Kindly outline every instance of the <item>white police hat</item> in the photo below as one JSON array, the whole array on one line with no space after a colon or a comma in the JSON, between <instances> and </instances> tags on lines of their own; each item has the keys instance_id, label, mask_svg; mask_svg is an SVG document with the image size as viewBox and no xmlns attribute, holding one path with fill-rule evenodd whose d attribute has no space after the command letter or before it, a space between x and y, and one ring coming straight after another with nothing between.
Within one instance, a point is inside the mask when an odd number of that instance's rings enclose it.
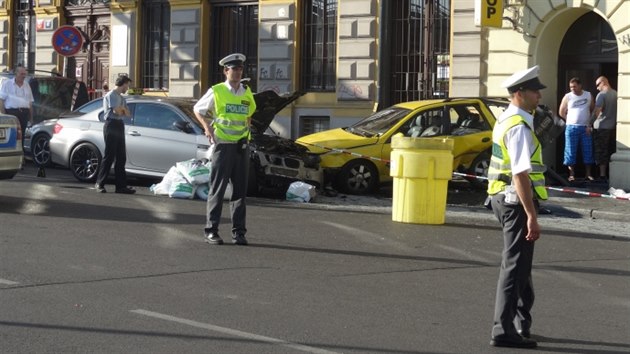
<instances>
[{"instance_id":1,"label":"white police hat","mask_svg":"<svg viewBox=\"0 0 630 354\"><path fill-rule=\"evenodd\" d=\"M531 68L517 72L512 75L502 83L502 87L507 88L510 93L513 93L517 91L526 89L533 90L538 90L546 88L539 80L538 76L539 70L539 66L537 65Z\"/></svg>"},{"instance_id":2,"label":"white police hat","mask_svg":"<svg viewBox=\"0 0 630 354\"><path fill-rule=\"evenodd\" d=\"M246 60L246 56L244 54L238 53L234 53L225 57L219 61L219 65L227 67L242 66L243 66L243 62Z\"/></svg>"}]
</instances>

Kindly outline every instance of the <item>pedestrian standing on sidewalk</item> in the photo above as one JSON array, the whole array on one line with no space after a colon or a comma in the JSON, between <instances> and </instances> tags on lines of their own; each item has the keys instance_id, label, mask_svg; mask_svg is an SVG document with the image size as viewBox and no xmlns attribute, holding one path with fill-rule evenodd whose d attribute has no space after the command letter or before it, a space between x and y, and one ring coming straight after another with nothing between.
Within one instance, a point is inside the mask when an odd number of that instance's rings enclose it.
<instances>
[{"instance_id":1,"label":"pedestrian standing on sidewalk","mask_svg":"<svg viewBox=\"0 0 630 354\"><path fill-rule=\"evenodd\" d=\"M595 101L595 108L591 122L594 129L594 142L595 160L599 167L599 177L600 181L607 183L607 170L611 155L615 152L616 136L617 110L617 91L612 89L607 78L603 76L599 76L596 81L596 86L599 91Z\"/></svg>"},{"instance_id":2,"label":"pedestrian standing on sidewalk","mask_svg":"<svg viewBox=\"0 0 630 354\"><path fill-rule=\"evenodd\" d=\"M224 194L228 184L232 183L232 195L230 201L232 225L232 243L239 245L247 245L246 232L246 199L249 163L249 149L248 142L250 135L250 129L251 117L256 109L256 104L251 90L240 83L243 74L245 55L238 53L234 53L227 56L218 62L224 67L223 71L226 77L226 81L212 86L202 98L194 105L194 110L197 120L201 123L210 142L215 145L211 163L210 188L207 203L207 219L204 231L204 238L207 243L218 245L224 243L219 234L219 226L222 210ZM209 124L204 117L208 114L214 119Z\"/></svg>"},{"instance_id":3,"label":"pedestrian standing on sidewalk","mask_svg":"<svg viewBox=\"0 0 630 354\"><path fill-rule=\"evenodd\" d=\"M543 163L541 145L535 134L532 112L536 109L541 98L540 90L546 88L538 79L538 65L529 69L517 72L507 79L502 85L508 89L511 103L498 119L493 130L493 145L491 161L488 173L488 194L492 196L492 209L503 228L503 244L502 259L497 287L491 345L501 347L536 348L536 341L530 339L530 329L532 322L531 311L534 300L534 292L531 273L533 259L534 243L540 236L541 230L537 219L538 199L547 200L544 175L545 167Z\"/></svg>"},{"instance_id":4,"label":"pedestrian standing on sidewalk","mask_svg":"<svg viewBox=\"0 0 630 354\"><path fill-rule=\"evenodd\" d=\"M26 68L21 65L17 65L14 71L15 75L13 79L7 80L0 89L0 112L16 116L20 122L21 126L22 139L24 139L25 131L28 125L33 123L33 107L34 97L30 86L26 80L27 72Z\"/></svg>"},{"instance_id":5,"label":"pedestrian standing on sidewalk","mask_svg":"<svg viewBox=\"0 0 630 354\"><path fill-rule=\"evenodd\" d=\"M125 169L126 159L125 129L123 119L131 117L130 111L122 94L126 93L129 88L130 78L126 76L119 76L115 81L116 88L108 92L103 101L105 123L103 129L105 145L105 152L98 171L97 180L95 187L98 193L107 193L104 185L112 165L115 161L114 169L115 173L115 192L125 194L135 194L135 190L127 186L126 173Z\"/></svg>"},{"instance_id":6,"label":"pedestrian standing on sidewalk","mask_svg":"<svg viewBox=\"0 0 630 354\"><path fill-rule=\"evenodd\" d=\"M595 102L590 92L582 89L581 79L574 77L569 80L570 92L563 97L559 110L559 116L566 120L564 159L563 164L568 167L569 172L569 176L568 180L571 182L575 181L575 167L577 160L578 145L581 149L583 162L585 166L586 179L589 181L594 181L591 171L591 168L594 163L593 154L593 147L592 130L589 121L595 105Z\"/></svg>"}]
</instances>

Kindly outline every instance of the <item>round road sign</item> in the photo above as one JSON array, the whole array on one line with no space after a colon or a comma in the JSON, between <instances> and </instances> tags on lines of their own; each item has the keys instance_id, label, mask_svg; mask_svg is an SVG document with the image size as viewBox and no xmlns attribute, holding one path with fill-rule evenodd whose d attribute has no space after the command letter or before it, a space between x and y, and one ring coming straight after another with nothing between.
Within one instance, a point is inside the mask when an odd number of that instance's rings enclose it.
<instances>
[{"instance_id":1,"label":"round road sign","mask_svg":"<svg viewBox=\"0 0 630 354\"><path fill-rule=\"evenodd\" d=\"M81 49L83 45L83 37L79 30L75 26L64 25L55 30L52 37L52 44L56 52L64 56L73 56L78 53Z\"/></svg>"}]
</instances>

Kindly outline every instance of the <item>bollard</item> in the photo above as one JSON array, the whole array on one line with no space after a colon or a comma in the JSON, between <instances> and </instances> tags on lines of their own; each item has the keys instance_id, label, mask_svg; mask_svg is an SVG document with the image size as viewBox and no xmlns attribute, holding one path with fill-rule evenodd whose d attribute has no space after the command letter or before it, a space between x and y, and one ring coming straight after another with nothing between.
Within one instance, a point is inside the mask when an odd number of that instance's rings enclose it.
<instances>
[{"instance_id":1,"label":"bollard","mask_svg":"<svg viewBox=\"0 0 630 354\"><path fill-rule=\"evenodd\" d=\"M392 140L391 165L390 174L393 178L392 215L392 220L405 223L432 224L444 224L445 217L448 182L452 177L452 171L453 157L452 153L454 140L446 138L412 138L401 136L394 136Z\"/></svg>"}]
</instances>

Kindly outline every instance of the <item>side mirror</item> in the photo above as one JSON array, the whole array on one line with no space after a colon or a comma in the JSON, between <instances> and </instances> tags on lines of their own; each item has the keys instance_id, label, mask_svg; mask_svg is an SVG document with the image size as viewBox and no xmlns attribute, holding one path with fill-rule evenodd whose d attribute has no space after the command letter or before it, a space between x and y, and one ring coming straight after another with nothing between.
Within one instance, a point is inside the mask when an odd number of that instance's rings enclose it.
<instances>
[{"instance_id":1,"label":"side mirror","mask_svg":"<svg viewBox=\"0 0 630 354\"><path fill-rule=\"evenodd\" d=\"M187 134L189 134L193 132L193 130L191 126L188 122L182 121L178 121L174 123L174 126L179 130Z\"/></svg>"}]
</instances>

